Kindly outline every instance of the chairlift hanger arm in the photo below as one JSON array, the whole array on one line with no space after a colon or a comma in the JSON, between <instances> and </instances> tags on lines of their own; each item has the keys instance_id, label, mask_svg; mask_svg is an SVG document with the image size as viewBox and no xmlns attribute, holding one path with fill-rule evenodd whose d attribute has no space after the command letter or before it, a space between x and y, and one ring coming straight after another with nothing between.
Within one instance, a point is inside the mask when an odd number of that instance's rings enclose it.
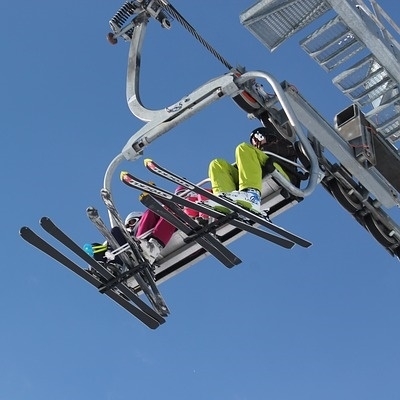
<instances>
[{"instance_id":1,"label":"chairlift hanger arm","mask_svg":"<svg viewBox=\"0 0 400 400\"><path fill-rule=\"evenodd\" d=\"M143 11L136 16L128 26L123 28L118 34L123 31L129 30L130 34L130 47L128 61L127 84L126 94L128 105L132 113L138 118L144 121L150 121L154 119L159 110L151 110L144 107L141 101L139 91L140 68L141 52L149 18L152 17L159 21L164 28L170 29L170 23L163 10L172 15L204 46L221 62L230 70L234 69L212 46L199 35L196 31L172 5L165 1L161 0L151 0L151 1L142 2ZM158 10L155 13L154 8Z\"/></svg>"},{"instance_id":2,"label":"chairlift hanger arm","mask_svg":"<svg viewBox=\"0 0 400 400\"><path fill-rule=\"evenodd\" d=\"M238 93L240 89L235 83L233 74L229 73L208 82L196 90L175 103L164 108L156 110L150 109L143 105L140 95L140 75L141 53L148 22L148 18L140 18L136 22L130 43L127 72L126 91L128 106L133 115L142 120L147 122L127 143L122 152L126 159L132 161L139 157L143 149L154 140L192 115L213 102L227 95L231 96Z\"/></svg>"}]
</instances>

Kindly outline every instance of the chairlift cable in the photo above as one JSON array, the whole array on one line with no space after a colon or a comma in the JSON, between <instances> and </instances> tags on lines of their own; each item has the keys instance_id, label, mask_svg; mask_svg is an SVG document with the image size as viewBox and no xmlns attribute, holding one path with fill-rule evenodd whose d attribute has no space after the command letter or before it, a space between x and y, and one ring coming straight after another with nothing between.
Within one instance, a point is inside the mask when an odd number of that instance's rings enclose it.
<instances>
[{"instance_id":1,"label":"chairlift cable","mask_svg":"<svg viewBox=\"0 0 400 400\"><path fill-rule=\"evenodd\" d=\"M196 30L172 5L167 2L162 1L163 7L173 17L190 33L212 54L229 70L233 69L233 66L223 57L203 38L199 34Z\"/></svg>"}]
</instances>

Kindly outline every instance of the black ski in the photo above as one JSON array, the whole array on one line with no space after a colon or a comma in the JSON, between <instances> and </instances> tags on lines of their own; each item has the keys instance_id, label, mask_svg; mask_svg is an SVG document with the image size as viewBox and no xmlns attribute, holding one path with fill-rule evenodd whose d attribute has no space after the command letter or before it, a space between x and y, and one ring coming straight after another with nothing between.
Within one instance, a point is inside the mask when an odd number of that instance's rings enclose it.
<instances>
[{"instance_id":1,"label":"black ski","mask_svg":"<svg viewBox=\"0 0 400 400\"><path fill-rule=\"evenodd\" d=\"M211 208L188 200L182 197L176 195L168 191L150 184L134 176L127 172L123 171L120 176L122 182L131 187L151 194L162 200L162 201L167 200L185 207L191 208L206 214L216 219L220 219L240 229L256 235L271 242L288 249L292 248L296 244L292 241L287 239L267 232L252 225L254 222L250 223L241 218L238 212L234 211L228 215L223 214L214 210Z\"/></svg>"},{"instance_id":2,"label":"black ski","mask_svg":"<svg viewBox=\"0 0 400 400\"><path fill-rule=\"evenodd\" d=\"M151 309L147 304L138 299L139 298L124 285L120 284L115 286L115 289L108 290L104 293L150 328L155 329L161 324L166 321ZM63 265L91 284L99 290L105 285L89 272L79 266L27 227L20 228L20 234L23 239L55 260ZM97 262L89 256L82 250L85 255L89 257L91 265ZM139 308L126 299L128 298L134 302L141 308ZM106 269L105 270L108 274L112 276ZM101 270L100 266L95 267ZM123 293L122 297L119 293ZM47 217L46 219L51 222Z\"/></svg>"},{"instance_id":3,"label":"black ski","mask_svg":"<svg viewBox=\"0 0 400 400\"><path fill-rule=\"evenodd\" d=\"M202 227L186 214L179 207L172 203L165 200L157 199L148 194L143 194L139 197L142 204L169 222L182 232L187 235L185 242L197 241L203 248L216 258L227 267L230 268L243 262L233 253L229 250L214 236L210 232L215 231L217 225L210 225Z\"/></svg>"},{"instance_id":4,"label":"black ski","mask_svg":"<svg viewBox=\"0 0 400 400\"><path fill-rule=\"evenodd\" d=\"M303 247L309 247L313 244L305 239L288 231L281 227L271 222L268 217L264 217L243 208L230 201L226 198L214 195L205 189L175 174L160 166L151 159L145 159L145 167L152 172L164 178L206 197L222 205L227 208L236 212L263 226L288 239Z\"/></svg>"}]
</instances>

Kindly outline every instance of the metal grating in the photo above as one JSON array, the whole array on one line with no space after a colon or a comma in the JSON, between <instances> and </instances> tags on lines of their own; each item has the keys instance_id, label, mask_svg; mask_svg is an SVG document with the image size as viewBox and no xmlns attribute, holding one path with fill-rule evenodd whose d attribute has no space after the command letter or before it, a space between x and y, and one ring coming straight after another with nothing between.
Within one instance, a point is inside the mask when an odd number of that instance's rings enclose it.
<instances>
[{"instance_id":1,"label":"metal grating","mask_svg":"<svg viewBox=\"0 0 400 400\"><path fill-rule=\"evenodd\" d=\"M327 3L320 0L261 0L240 15L240 22L260 41L271 51L275 50L284 41L332 8Z\"/></svg>"},{"instance_id":2,"label":"metal grating","mask_svg":"<svg viewBox=\"0 0 400 400\"><path fill-rule=\"evenodd\" d=\"M333 81L336 86L356 104L361 108L368 108L364 112L368 118L377 128L381 136L393 147L400 139L400 115L398 95L400 80L400 45L398 40L400 29L384 10L374 0L370 0L372 11L364 4L363 0L261 0L241 14L240 18L243 25L259 40L272 51L287 39L330 10L336 13L331 19L300 42L301 47L323 68L328 72L341 67ZM352 62L353 65L347 68L344 62Z\"/></svg>"},{"instance_id":3,"label":"metal grating","mask_svg":"<svg viewBox=\"0 0 400 400\"><path fill-rule=\"evenodd\" d=\"M394 143L400 139L400 96L398 87L396 87L381 98L380 104L369 112L366 116L376 127L384 138L394 145Z\"/></svg>"},{"instance_id":4,"label":"metal grating","mask_svg":"<svg viewBox=\"0 0 400 400\"><path fill-rule=\"evenodd\" d=\"M334 84L355 103L362 107L368 106L372 108L366 115L367 119L375 126L384 139L392 145L400 138L400 105L398 84L389 74L385 68L371 54L366 57L333 79Z\"/></svg>"},{"instance_id":5,"label":"metal grating","mask_svg":"<svg viewBox=\"0 0 400 400\"><path fill-rule=\"evenodd\" d=\"M333 79L333 83L345 94L361 107L372 104L375 100L380 98L390 91L396 86L396 82L391 78L383 66L371 55L370 55L365 58L337 76Z\"/></svg>"},{"instance_id":6,"label":"metal grating","mask_svg":"<svg viewBox=\"0 0 400 400\"><path fill-rule=\"evenodd\" d=\"M347 25L345 25L339 16L329 20L329 21L304 39L300 43L301 47L317 62L326 70L329 71L338 66L358 52L366 47L358 40L354 34Z\"/></svg>"}]
</instances>

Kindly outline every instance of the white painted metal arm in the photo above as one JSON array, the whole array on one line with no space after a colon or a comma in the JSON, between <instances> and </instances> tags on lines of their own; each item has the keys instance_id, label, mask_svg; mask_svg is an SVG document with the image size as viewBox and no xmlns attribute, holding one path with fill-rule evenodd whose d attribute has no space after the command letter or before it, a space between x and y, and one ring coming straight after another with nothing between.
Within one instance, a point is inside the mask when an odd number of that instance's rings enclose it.
<instances>
[{"instance_id":1,"label":"white painted metal arm","mask_svg":"<svg viewBox=\"0 0 400 400\"><path fill-rule=\"evenodd\" d=\"M227 74L210 81L183 98L174 104L158 111L152 111L153 118L135 134L131 137L123 149L122 152L126 159L132 161L141 156L141 153L145 147L163 134L170 130L181 122L209 105L225 96L232 96L240 91L234 80L233 74Z\"/></svg>"},{"instance_id":2,"label":"white painted metal arm","mask_svg":"<svg viewBox=\"0 0 400 400\"><path fill-rule=\"evenodd\" d=\"M141 51L147 27L148 19L144 18L138 22L133 31L132 38L130 42L130 46L128 58L126 90L127 103L132 113L138 118L144 121L152 121L160 110L152 110L148 109L143 106L140 98L139 89L141 55Z\"/></svg>"}]
</instances>

